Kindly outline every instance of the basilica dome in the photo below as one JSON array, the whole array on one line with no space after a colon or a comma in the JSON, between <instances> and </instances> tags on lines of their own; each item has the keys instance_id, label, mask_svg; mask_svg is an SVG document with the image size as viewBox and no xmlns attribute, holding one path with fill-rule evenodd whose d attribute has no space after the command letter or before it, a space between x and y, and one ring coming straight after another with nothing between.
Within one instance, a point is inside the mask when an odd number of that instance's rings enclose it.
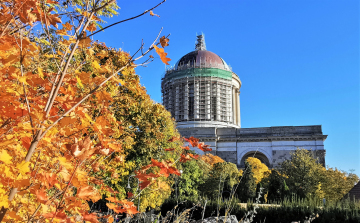
<instances>
[{"instance_id":1,"label":"basilica dome","mask_svg":"<svg viewBox=\"0 0 360 223\"><path fill-rule=\"evenodd\" d=\"M189 67L216 68L229 71L231 70L229 66L227 64L221 57L214 53L210 51L204 50L197 50L189 53L185 55L180 59L179 59L175 65L175 70L176 70L182 67Z\"/></svg>"},{"instance_id":2,"label":"basilica dome","mask_svg":"<svg viewBox=\"0 0 360 223\"><path fill-rule=\"evenodd\" d=\"M240 128L240 110L239 97L241 82L239 78L221 57L210 51L206 50L204 35L198 35L195 50L181 57L174 66L167 69L162 79L162 92L163 104L176 120L178 128L199 127L231 127Z\"/></svg>"}]
</instances>

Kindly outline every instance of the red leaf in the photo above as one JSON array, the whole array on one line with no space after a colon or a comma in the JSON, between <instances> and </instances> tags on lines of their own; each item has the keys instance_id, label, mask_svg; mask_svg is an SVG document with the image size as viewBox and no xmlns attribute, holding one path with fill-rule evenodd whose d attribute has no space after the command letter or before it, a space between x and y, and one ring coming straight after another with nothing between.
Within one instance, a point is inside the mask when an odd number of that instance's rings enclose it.
<instances>
[{"instance_id":1,"label":"red leaf","mask_svg":"<svg viewBox=\"0 0 360 223\"><path fill-rule=\"evenodd\" d=\"M190 150L190 149L187 145L186 147L182 147L182 149L186 150Z\"/></svg>"},{"instance_id":2,"label":"red leaf","mask_svg":"<svg viewBox=\"0 0 360 223\"><path fill-rule=\"evenodd\" d=\"M212 149L207 147L209 147L209 145L204 145L204 143L200 143L199 145L198 143L198 148L203 151L205 152L210 151L212 151Z\"/></svg>"},{"instance_id":3,"label":"red leaf","mask_svg":"<svg viewBox=\"0 0 360 223\"><path fill-rule=\"evenodd\" d=\"M183 138L188 142L194 147L198 146L199 139L196 138L191 136L190 138Z\"/></svg>"},{"instance_id":4,"label":"red leaf","mask_svg":"<svg viewBox=\"0 0 360 223\"><path fill-rule=\"evenodd\" d=\"M31 142L31 138L29 137L23 137L21 138L22 144L26 149L27 151L29 149Z\"/></svg>"}]
</instances>

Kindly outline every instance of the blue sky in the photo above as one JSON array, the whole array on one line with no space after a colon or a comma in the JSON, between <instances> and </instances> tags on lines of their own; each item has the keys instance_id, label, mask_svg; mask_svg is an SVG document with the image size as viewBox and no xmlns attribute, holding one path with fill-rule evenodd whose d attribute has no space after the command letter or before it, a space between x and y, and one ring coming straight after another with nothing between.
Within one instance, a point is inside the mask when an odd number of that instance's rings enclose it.
<instances>
[{"instance_id":1,"label":"blue sky","mask_svg":"<svg viewBox=\"0 0 360 223\"><path fill-rule=\"evenodd\" d=\"M242 127L294 126L299 125L322 125L323 133L328 136L325 143L327 165L346 171L353 169L360 177L359 110L360 106L359 73L359 0L341 0L240 0L208 1L169 0L154 11L160 18L147 15L108 29L94 37L107 45L133 53L139 48L142 39L149 46L163 26L163 35L170 34L170 46L165 49L171 59L171 66L186 53L194 50L196 33L204 32L207 49L221 56L239 76L242 82L241 95L240 94ZM154 53L156 60L146 67L137 68L137 72L141 77L141 82L147 89L153 100L161 103L161 78L166 67ZM108 24L136 15L157 4L159 0L134 0L125 2L119 1L120 15L107 20Z\"/></svg>"}]
</instances>

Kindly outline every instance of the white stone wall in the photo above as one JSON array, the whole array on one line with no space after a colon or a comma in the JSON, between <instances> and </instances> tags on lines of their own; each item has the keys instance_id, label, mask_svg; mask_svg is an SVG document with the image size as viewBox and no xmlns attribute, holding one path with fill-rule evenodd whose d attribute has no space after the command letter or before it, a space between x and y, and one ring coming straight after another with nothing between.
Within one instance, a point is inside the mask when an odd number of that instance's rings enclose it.
<instances>
[{"instance_id":1,"label":"white stone wall","mask_svg":"<svg viewBox=\"0 0 360 223\"><path fill-rule=\"evenodd\" d=\"M303 148L309 150L324 150L324 144L322 140L313 140L311 141L280 141L258 142L246 142L226 141L228 142L205 141L205 144L209 145L213 150L212 154L217 154L227 161L232 161L236 160L236 163L239 167L241 161L243 157L250 153L256 152L265 156L268 160L271 166L275 166L279 163L290 157L291 153L295 151L298 148ZM197 148L193 149L199 154L201 155L205 154ZM233 157L235 153L237 157Z\"/></svg>"}]
</instances>

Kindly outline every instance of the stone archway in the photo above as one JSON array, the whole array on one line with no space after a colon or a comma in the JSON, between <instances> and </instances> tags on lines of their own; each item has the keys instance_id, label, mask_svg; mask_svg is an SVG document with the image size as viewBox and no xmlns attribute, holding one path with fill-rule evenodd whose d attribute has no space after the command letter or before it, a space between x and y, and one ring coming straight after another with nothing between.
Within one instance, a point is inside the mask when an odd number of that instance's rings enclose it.
<instances>
[{"instance_id":1,"label":"stone archway","mask_svg":"<svg viewBox=\"0 0 360 223\"><path fill-rule=\"evenodd\" d=\"M245 160L250 157L253 157L258 159L268 167L270 168L271 167L270 164L268 157L264 154L258 151L249 151L251 152L247 152L241 159L240 164L240 168L244 168L245 166Z\"/></svg>"}]
</instances>

